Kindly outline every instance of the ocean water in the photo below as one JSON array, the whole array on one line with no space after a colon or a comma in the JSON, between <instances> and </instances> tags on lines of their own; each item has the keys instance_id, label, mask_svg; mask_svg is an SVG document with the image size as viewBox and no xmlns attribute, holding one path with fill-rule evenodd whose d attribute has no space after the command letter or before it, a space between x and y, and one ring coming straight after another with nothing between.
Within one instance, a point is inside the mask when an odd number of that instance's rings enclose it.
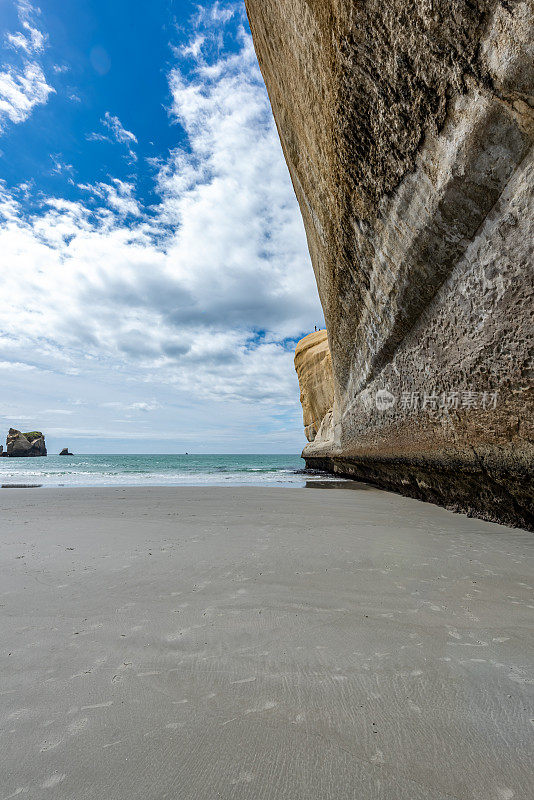
<instances>
[{"instance_id":1,"label":"ocean water","mask_svg":"<svg viewBox=\"0 0 534 800\"><path fill-rule=\"evenodd\" d=\"M254 486L281 486L304 487L311 477L302 473L304 461L297 455L84 455L64 456L52 455L34 458L0 458L0 482L2 486L17 484L41 485L45 487L72 486L155 486L192 485L231 486L241 485ZM320 480L329 480L328 475Z\"/></svg>"}]
</instances>

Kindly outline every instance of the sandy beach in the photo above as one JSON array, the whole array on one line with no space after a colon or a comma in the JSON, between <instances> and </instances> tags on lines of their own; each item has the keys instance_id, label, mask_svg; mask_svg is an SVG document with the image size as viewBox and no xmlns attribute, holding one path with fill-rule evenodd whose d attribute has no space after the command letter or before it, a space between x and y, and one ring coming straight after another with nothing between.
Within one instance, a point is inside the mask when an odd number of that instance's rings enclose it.
<instances>
[{"instance_id":1,"label":"sandy beach","mask_svg":"<svg viewBox=\"0 0 534 800\"><path fill-rule=\"evenodd\" d=\"M533 535L455 514L438 507L356 484L350 489L193 488L0 489L1 691L0 798L76 800L213 800L221 798L265 800L523 800L532 794L533 688Z\"/></svg>"}]
</instances>

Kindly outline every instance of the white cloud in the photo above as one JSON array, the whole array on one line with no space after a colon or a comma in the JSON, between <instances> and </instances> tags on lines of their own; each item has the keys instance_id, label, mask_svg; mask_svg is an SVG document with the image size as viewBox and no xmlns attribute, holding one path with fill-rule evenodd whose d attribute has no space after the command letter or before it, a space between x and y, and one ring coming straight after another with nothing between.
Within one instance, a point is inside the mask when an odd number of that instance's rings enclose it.
<instances>
[{"instance_id":1,"label":"white cloud","mask_svg":"<svg viewBox=\"0 0 534 800\"><path fill-rule=\"evenodd\" d=\"M105 115L100 121L103 126L108 129L109 135L97 132L92 132L85 137L89 141L113 141L126 146L129 161L137 161L137 155L133 146L138 144L138 140L135 134L125 128L118 117L113 115L107 110Z\"/></svg>"},{"instance_id":2,"label":"white cloud","mask_svg":"<svg viewBox=\"0 0 534 800\"><path fill-rule=\"evenodd\" d=\"M69 164L62 160L61 154L50 154L50 157L53 163L53 166L51 172L54 174L58 174L67 173L71 174L74 172L74 168L72 164Z\"/></svg>"},{"instance_id":3,"label":"white cloud","mask_svg":"<svg viewBox=\"0 0 534 800\"><path fill-rule=\"evenodd\" d=\"M158 204L152 208L141 207L133 183L117 180L79 186L87 192L87 201L74 202L50 196L39 213L24 217L13 193L0 191L0 250L11 269L1 274L0 358L33 363L63 386L65 380L85 382L87 396L98 402L100 414L156 410L155 401L132 399L158 396L158 414L135 414L136 425L162 417L170 403L182 402L179 417L189 432L194 415L223 402L241 410L242 437L252 424L258 430L270 414L288 413L300 416L291 340L319 324L322 316L301 221L250 38L241 31L239 51L227 57L207 61L212 31L217 31L224 9L217 4L195 32L186 58L195 71L184 73L177 65L168 76L173 101L169 113L187 134L187 146L173 152L157 173ZM138 139L109 113L104 123L113 139L132 148ZM63 400L51 398L47 404L66 406ZM201 34L206 46L194 45Z\"/></svg>"},{"instance_id":4,"label":"white cloud","mask_svg":"<svg viewBox=\"0 0 534 800\"><path fill-rule=\"evenodd\" d=\"M223 25L228 22L237 14L242 13L241 4L237 3L221 3L220 0L215 0L215 2L200 10L199 22L206 22L206 18L216 25Z\"/></svg>"},{"instance_id":5,"label":"white cloud","mask_svg":"<svg viewBox=\"0 0 534 800\"><path fill-rule=\"evenodd\" d=\"M48 36L32 25L33 19L40 11L36 9L26 0L21 0L16 4L20 22L24 32L6 33L6 41L12 48L23 50L27 55L41 53L44 49Z\"/></svg>"},{"instance_id":6,"label":"white cloud","mask_svg":"<svg viewBox=\"0 0 534 800\"><path fill-rule=\"evenodd\" d=\"M55 91L48 83L41 65L35 58L44 51L48 36L32 25L33 18L38 12L27 0L21 0L17 4L18 15L22 30L12 33L5 33L6 44L22 56L22 63L7 65L0 73L0 134L9 122L17 124L25 121L36 106L45 104L50 94Z\"/></svg>"},{"instance_id":7,"label":"white cloud","mask_svg":"<svg viewBox=\"0 0 534 800\"><path fill-rule=\"evenodd\" d=\"M137 144L138 141L135 135L131 132L125 129L117 116L112 116L108 110L101 121L105 126L109 128L117 142L130 144L133 143Z\"/></svg>"},{"instance_id":8,"label":"white cloud","mask_svg":"<svg viewBox=\"0 0 534 800\"><path fill-rule=\"evenodd\" d=\"M179 51L182 56L191 56L196 59L201 55L202 47L205 41L205 36L202 34L198 34L194 36L188 44L182 46Z\"/></svg>"},{"instance_id":9,"label":"white cloud","mask_svg":"<svg viewBox=\"0 0 534 800\"><path fill-rule=\"evenodd\" d=\"M142 401L140 402L135 402L126 407L135 411L149 412L161 408L161 404L156 401L147 402Z\"/></svg>"},{"instance_id":10,"label":"white cloud","mask_svg":"<svg viewBox=\"0 0 534 800\"><path fill-rule=\"evenodd\" d=\"M48 37L37 29L32 27L29 23L25 21L23 27L26 33L18 32L14 34L7 34L6 38L9 44L15 48L22 49L27 55L43 52Z\"/></svg>"},{"instance_id":11,"label":"white cloud","mask_svg":"<svg viewBox=\"0 0 534 800\"><path fill-rule=\"evenodd\" d=\"M107 141L109 142L110 140L108 136L104 134L96 132L92 132L86 135L87 142L88 141Z\"/></svg>"},{"instance_id":12,"label":"white cloud","mask_svg":"<svg viewBox=\"0 0 534 800\"><path fill-rule=\"evenodd\" d=\"M100 198L105 199L109 207L124 217L129 214L135 216L140 216L141 212L139 204L133 196L135 189L134 184L122 181L118 179L114 178L111 184L100 182L94 185L86 184L78 184L78 188L88 192Z\"/></svg>"},{"instance_id":13,"label":"white cloud","mask_svg":"<svg viewBox=\"0 0 534 800\"><path fill-rule=\"evenodd\" d=\"M0 369L10 370L17 370L26 371L35 369L35 367L29 364L15 361L0 361Z\"/></svg>"},{"instance_id":14,"label":"white cloud","mask_svg":"<svg viewBox=\"0 0 534 800\"><path fill-rule=\"evenodd\" d=\"M35 106L45 104L50 93L56 91L47 82L42 69L37 63L30 62L25 64L20 72L13 68L0 72L0 133L4 128L7 120L17 124L27 120Z\"/></svg>"}]
</instances>

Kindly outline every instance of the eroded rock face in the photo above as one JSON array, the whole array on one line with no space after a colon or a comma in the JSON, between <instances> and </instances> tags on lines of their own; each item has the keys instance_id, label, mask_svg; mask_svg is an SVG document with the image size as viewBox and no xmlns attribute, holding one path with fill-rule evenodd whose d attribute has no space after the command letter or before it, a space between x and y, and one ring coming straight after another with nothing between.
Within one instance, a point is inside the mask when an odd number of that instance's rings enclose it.
<instances>
[{"instance_id":1,"label":"eroded rock face","mask_svg":"<svg viewBox=\"0 0 534 800\"><path fill-rule=\"evenodd\" d=\"M39 431L35 431L24 433L10 427L6 442L6 450L3 455L11 457L29 457L46 456L47 454L44 435Z\"/></svg>"},{"instance_id":2,"label":"eroded rock face","mask_svg":"<svg viewBox=\"0 0 534 800\"><path fill-rule=\"evenodd\" d=\"M347 0L246 0L255 44L303 218L329 336L335 392L332 420L304 450L307 463L362 478L405 493L487 518L529 527L533 525L532 483L534 403L530 376L534 298L532 198L533 177L534 77L532 6L526 2L439 0L405 0L354 2Z\"/></svg>"},{"instance_id":3,"label":"eroded rock face","mask_svg":"<svg viewBox=\"0 0 534 800\"><path fill-rule=\"evenodd\" d=\"M326 330L320 330L310 334L302 339L297 345L295 353L295 368L299 379L300 397L303 413L303 419L306 437L310 442L315 439L325 416L332 409L334 397L332 365Z\"/></svg>"}]
</instances>

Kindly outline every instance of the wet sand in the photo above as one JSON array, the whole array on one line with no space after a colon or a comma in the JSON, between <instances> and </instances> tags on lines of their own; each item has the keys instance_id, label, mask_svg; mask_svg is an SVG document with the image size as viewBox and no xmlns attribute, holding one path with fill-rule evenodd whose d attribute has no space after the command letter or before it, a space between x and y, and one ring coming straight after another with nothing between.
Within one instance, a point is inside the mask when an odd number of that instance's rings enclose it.
<instances>
[{"instance_id":1,"label":"wet sand","mask_svg":"<svg viewBox=\"0 0 534 800\"><path fill-rule=\"evenodd\" d=\"M440 508L367 487L360 490L216 488L112 489L0 489L0 602L1 608L0 799L138 800L249 800L523 800L532 796L534 719L533 576L534 536L524 532L454 514Z\"/></svg>"}]
</instances>

